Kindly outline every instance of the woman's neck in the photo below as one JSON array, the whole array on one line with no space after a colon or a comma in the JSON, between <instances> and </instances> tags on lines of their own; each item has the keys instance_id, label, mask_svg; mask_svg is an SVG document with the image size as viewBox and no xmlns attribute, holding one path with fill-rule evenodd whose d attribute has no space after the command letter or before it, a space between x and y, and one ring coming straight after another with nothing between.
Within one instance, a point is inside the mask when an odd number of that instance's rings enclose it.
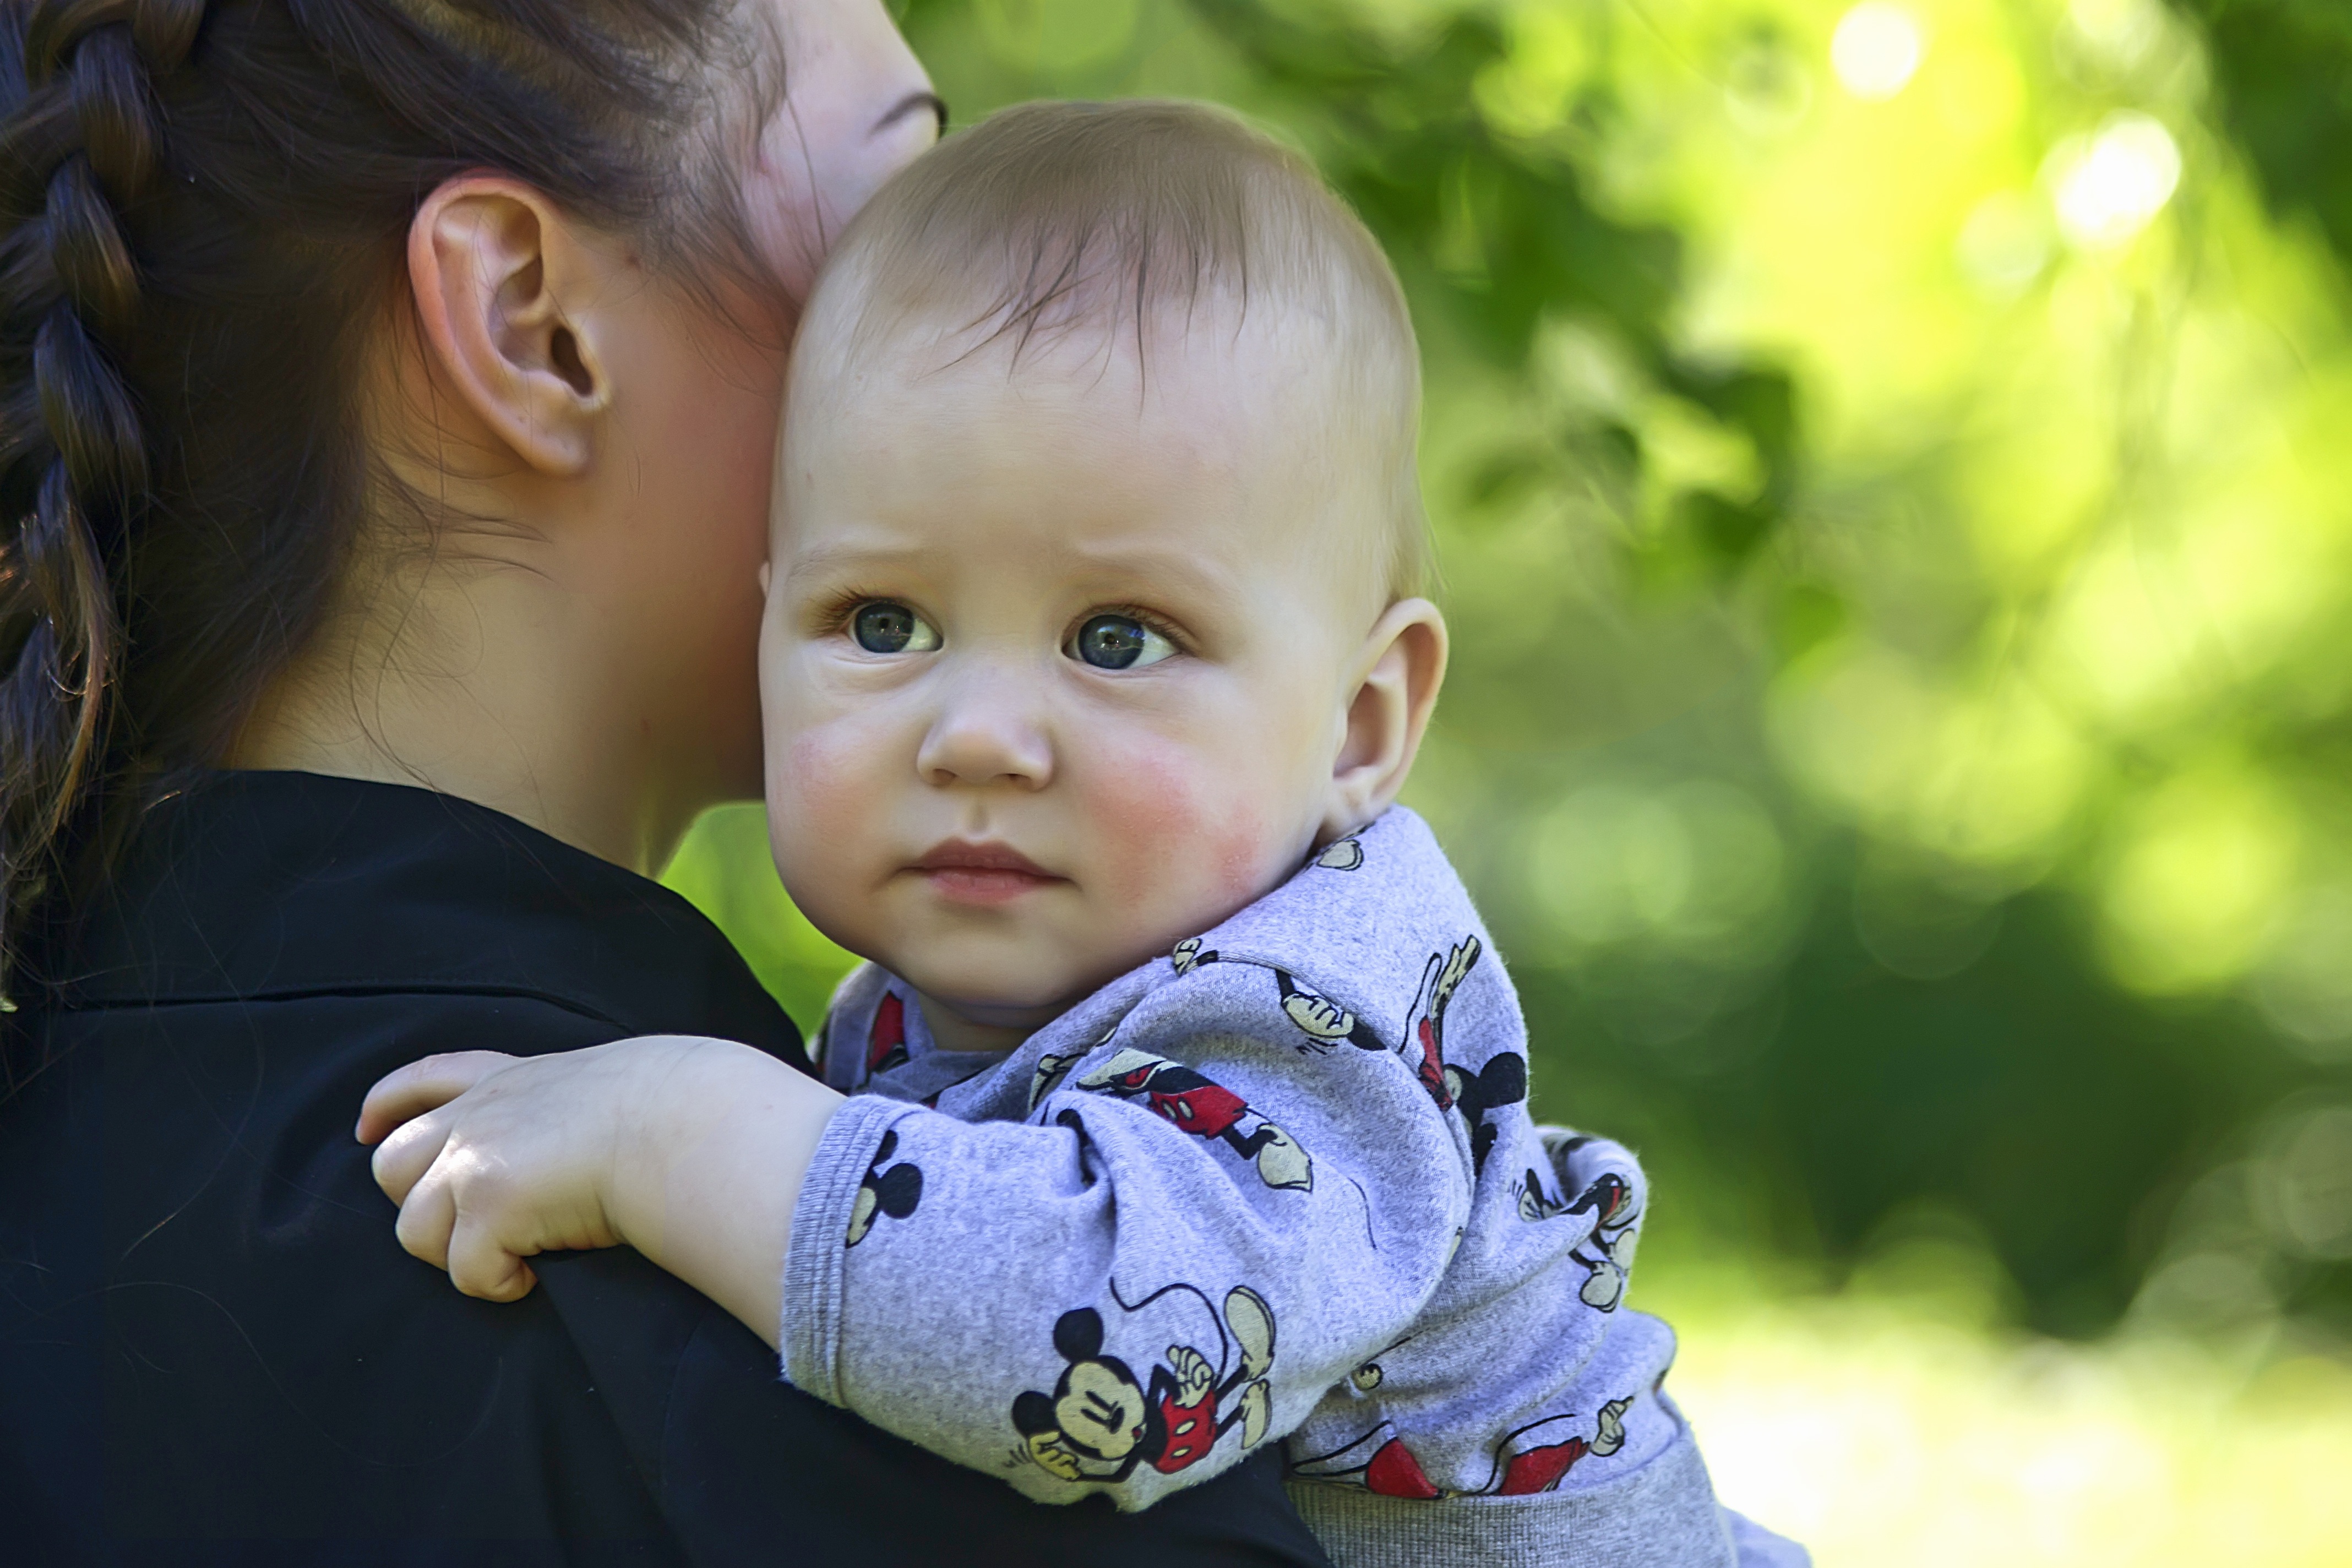
<instances>
[{"instance_id":1,"label":"woman's neck","mask_svg":"<svg viewBox=\"0 0 2352 1568\"><path fill-rule=\"evenodd\" d=\"M782 365L772 335L710 318L698 300L645 273L630 247L564 225L493 180L463 198L481 210L411 236L415 295L389 310L364 404L375 507L359 530L317 632L269 685L229 751L229 763L423 785L507 813L589 853L644 874L660 869L700 809L761 791L757 665L767 493ZM485 295L478 273L505 280Z\"/></svg>"},{"instance_id":2,"label":"woman's neck","mask_svg":"<svg viewBox=\"0 0 2352 1568\"><path fill-rule=\"evenodd\" d=\"M709 754L708 737L679 736L660 713L655 672L633 668L611 619L594 615L560 576L520 562L429 567L427 577L366 595L374 604L402 606L396 623L381 615L339 616L269 687L226 759L232 766L298 771L426 787L500 811L599 858L646 875L659 871L700 809L733 793L712 779L693 777L693 764Z\"/></svg>"}]
</instances>

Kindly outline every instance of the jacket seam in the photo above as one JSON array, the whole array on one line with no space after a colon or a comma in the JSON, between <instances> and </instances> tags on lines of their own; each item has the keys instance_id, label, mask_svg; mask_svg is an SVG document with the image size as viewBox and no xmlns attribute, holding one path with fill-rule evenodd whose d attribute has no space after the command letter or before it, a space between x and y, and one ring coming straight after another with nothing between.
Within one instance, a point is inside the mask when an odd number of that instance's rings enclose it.
<instances>
[{"instance_id":1,"label":"jacket seam","mask_svg":"<svg viewBox=\"0 0 2352 1568\"><path fill-rule=\"evenodd\" d=\"M626 1021L572 998L530 987L474 984L436 984L430 983L399 983L377 984L358 984L267 989L245 993L188 994L151 996L87 998L38 1010L52 1019L79 1015L200 1005L241 1005L264 1003L331 999L373 999L408 995L499 998L538 1002L588 1019L625 1028L633 1026Z\"/></svg>"}]
</instances>

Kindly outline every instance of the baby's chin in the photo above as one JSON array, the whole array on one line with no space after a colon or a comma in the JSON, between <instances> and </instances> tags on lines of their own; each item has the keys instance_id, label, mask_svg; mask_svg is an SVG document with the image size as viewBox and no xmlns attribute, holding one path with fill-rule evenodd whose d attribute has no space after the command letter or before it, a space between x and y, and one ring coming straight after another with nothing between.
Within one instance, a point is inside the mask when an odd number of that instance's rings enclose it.
<instances>
[{"instance_id":1,"label":"baby's chin","mask_svg":"<svg viewBox=\"0 0 2352 1568\"><path fill-rule=\"evenodd\" d=\"M929 1005L945 1008L964 1023L985 1029L1029 1032L1045 1026L1074 1004L1076 998L1039 1003L1028 999L970 995L940 991L917 983L916 987Z\"/></svg>"},{"instance_id":2,"label":"baby's chin","mask_svg":"<svg viewBox=\"0 0 2352 1568\"><path fill-rule=\"evenodd\" d=\"M1124 961L1106 961L1081 971L1062 965L995 963L971 968L916 961L905 968L885 962L885 966L903 977L929 1002L945 1007L968 1023L987 1029L1033 1030L1048 1023L1120 974L1157 955L1145 952Z\"/></svg>"}]
</instances>

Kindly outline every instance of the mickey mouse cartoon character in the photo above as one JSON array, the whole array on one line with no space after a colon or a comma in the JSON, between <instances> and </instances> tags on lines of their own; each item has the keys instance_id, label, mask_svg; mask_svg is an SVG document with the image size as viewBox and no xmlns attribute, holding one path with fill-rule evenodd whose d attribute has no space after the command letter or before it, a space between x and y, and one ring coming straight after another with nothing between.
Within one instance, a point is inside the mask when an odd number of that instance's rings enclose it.
<instances>
[{"instance_id":1,"label":"mickey mouse cartoon character","mask_svg":"<svg viewBox=\"0 0 2352 1568\"><path fill-rule=\"evenodd\" d=\"M1289 971L1271 965L1283 1011L1296 1027L1305 1034L1317 1048L1327 1049L1344 1042L1366 1050L1384 1050L1388 1047L1370 1024L1334 1001L1299 982Z\"/></svg>"},{"instance_id":2,"label":"mickey mouse cartoon character","mask_svg":"<svg viewBox=\"0 0 2352 1568\"><path fill-rule=\"evenodd\" d=\"M1448 1071L1443 1058L1444 1018L1453 995L1482 955L1483 945L1474 933L1444 954L1433 954L1427 962L1409 1037L1402 1051L1424 1088L1443 1110L1453 1108L1462 1074Z\"/></svg>"},{"instance_id":3,"label":"mickey mouse cartoon character","mask_svg":"<svg viewBox=\"0 0 2352 1568\"><path fill-rule=\"evenodd\" d=\"M1105 1064L1077 1079L1076 1088L1139 1102L1183 1131L1202 1139L1222 1141L1244 1160L1253 1161L1262 1179L1272 1188L1307 1191L1312 1189L1312 1161L1295 1140L1230 1090L1192 1068L1137 1048L1124 1048Z\"/></svg>"},{"instance_id":4,"label":"mickey mouse cartoon character","mask_svg":"<svg viewBox=\"0 0 2352 1568\"><path fill-rule=\"evenodd\" d=\"M1254 1447L1266 1434L1271 1399L1265 1377L1274 1354L1275 1321L1264 1300L1247 1287L1236 1287L1225 1297L1224 1320L1238 1354L1231 1373L1220 1381L1219 1367L1198 1350L1180 1344L1168 1347L1166 1363L1151 1367L1148 1384L1139 1383L1126 1362L1103 1354L1104 1325L1099 1312L1086 1307L1063 1313L1055 1325L1053 1344L1066 1364L1052 1393L1024 1391L1013 1404L1012 1423L1022 1439L1021 1457L1065 1481L1120 1482L1143 1463L1164 1474L1176 1474L1204 1458L1227 1432L1240 1426L1244 1448Z\"/></svg>"},{"instance_id":5,"label":"mickey mouse cartoon character","mask_svg":"<svg viewBox=\"0 0 2352 1568\"><path fill-rule=\"evenodd\" d=\"M1571 1251L1570 1257L1589 1270L1588 1279L1579 1291L1580 1300L1601 1311L1613 1311L1624 1295L1633 1260L1640 1216L1632 1188L1616 1173L1606 1173L1592 1183L1568 1209L1568 1213L1595 1212L1594 1227L1585 1245Z\"/></svg>"},{"instance_id":6,"label":"mickey mouse cartoon character","mask_svg":"<svg viewBox=\"0 0 2352 1568\"><path fill-rule=\"evenodd\" d=\"M1190 974L1209 964L1233 961L1270 972L1276 979L1280 1004L1286 1016L1307 1037L1313 1049L1327 1050L1345 1042L1370 1051L1389 1048L1370 1025L1349 1010L1303 984L1284 967L1253 959L1226 960L1219 951L1204 948L1204 939L1196 936L1181 941L1171 952L1171 963L1179 977ZM1360 848L1350 839L1339 842L1355 848L1360 865Z\"/></svg>"},{"instance_id":7,"label":"mickey mouse cartoon character","mask_svg":"<svg viewBox=\"0 0 2352 1568\"><path fill-rule=\"evenodd\" d=\"M1575 1463L1587 1457L1606 1458L1621 1450L1626 1438L1622 1418L1633 1402L1629 1396L1604 1404L1595 1416L1593 1436L1570 1435L1553 1442L1527 1443L1529 1436L1556 1431L1577 1417L1570 1414L1548 1417L1504 1434L1496 1443L1495 1468L1486 1484L1474 1490L1454 1492L1431 1481L1419 1460L1385 1422L1336 1451L1292 1463L1292 1475L1335 1480L1352 1478L1376 1495L1415 1500L1436 1500L1451 1496L1525 1496L1555 1490ZM1356 1459L1370 1447L1369 1458Z\"/></svg>"},{"instance_id":8,"label":"mickey mouse cartoon character","mask_svg":"<svg viewBox=\"0 0 2352 1568\"><path fill-rule=\"evenodd\" d=\"M1616 1172L1602 1172L1571 1204L1546 1194L1538 1173L1531 1168L1524 1173L1517 1207L1521 1219L1535 1224L1558 1216L1591 1213L1595 1215L1591 1235L1569 1255L1588 1270L1588 1279L1580 1290L1580 1300L1601 1311L1612 1310L1622 1300L1629 1277L1640 1216L1633 1187ZM1586 1140L1578 1139L1565 1146L1571 1149Z\"/></svg>"},{"instance_id":9,"label":"mickey mouse cartoon character","mask_svg":"<svg viewBox=\"0 0 2352 1568\"><path fill-rule=\"evenodd\" d=\"M1311 865L1320 868L1341 871L1352 871L1362 868L1366 858L1360 839L1350 837L1334 841L1311 858Z\"/></svg>"},{"instance_id":10,"label":"mickey mouse cartoon character","mask_svg":"<svg viewBox=\"0 0 2352 1568\"><path fill-rule=\"evenodd\" d=\"M919 1167L908 1162L889 1164L899 1142L897 1130L886 1130L867 1171L856 1194L845 1246L854 1247L866 1237L880 1216L903 1220L914 1214L922 1194L923 1177Z\"/></svg>"},{"instance_id":11,"label":"mickey mouse cartoon character","mask_svg":"<svg viewBox=\"0 0 2352 1568\"><path fill-rule=\"evenodd\" d=\"M1443 1058L1444 1016L1454 994L1479 960L1484 946L1474 933L1446 952L1431 955L1418 986L1405 1040L1392 1047L1365 1019L1312 989L1286 970L1271 965L1285 1016L1318 1047L1327 1048L1344 1042L1367 1050L1396 1050L1442 1110L1452 1110L1455 1098ZM1180 963L1200 963L1217 960L1216 953L1186 952L1180 945Z\"/></svg>"}]
</instances>

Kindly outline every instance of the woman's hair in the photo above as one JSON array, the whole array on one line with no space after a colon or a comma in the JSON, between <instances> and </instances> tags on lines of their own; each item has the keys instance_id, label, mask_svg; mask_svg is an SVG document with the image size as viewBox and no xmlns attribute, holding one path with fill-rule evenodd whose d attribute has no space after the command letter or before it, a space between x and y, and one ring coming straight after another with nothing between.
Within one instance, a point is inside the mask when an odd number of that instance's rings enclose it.
<instances>
[{"instance_id":1,"label":"woman's hair","mask_svg":"<svg viewBox=\"0 0 2352 1568\"><path fill-rule=\"evenodd\" d=\"M317 626L362 516L387 483L361 435L362 352L404 292L406 233L421 200L449 177L488 167L527 182L586 221L638 233L654 265L748 258L729 154L760 118L750 78L782 52L719 0L0 0L0 999L44 980L39 948L79 906L142 803L223 755L259 692Z\"/></svg>"}]
</instances>

